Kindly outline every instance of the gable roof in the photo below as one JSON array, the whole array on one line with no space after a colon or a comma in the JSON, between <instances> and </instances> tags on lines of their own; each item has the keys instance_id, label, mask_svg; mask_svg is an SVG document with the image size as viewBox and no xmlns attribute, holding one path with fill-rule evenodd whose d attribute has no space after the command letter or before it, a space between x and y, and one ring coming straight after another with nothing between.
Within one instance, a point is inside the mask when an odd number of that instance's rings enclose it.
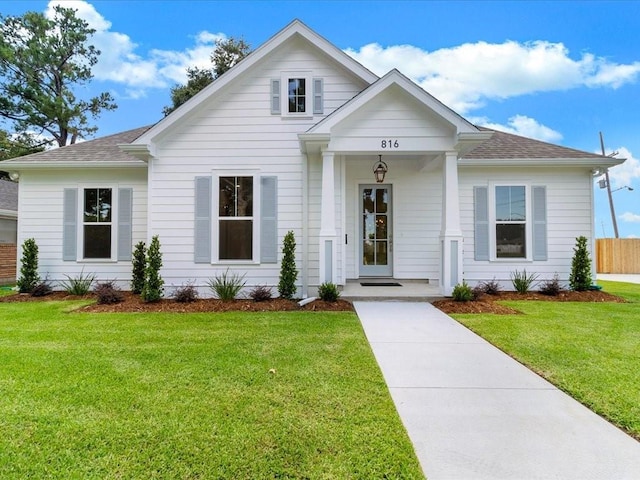
<instances>
[{"instance_id":1,"label":"gable roof","mask_svg":"<svg viewBox=\"0 0 640 480\"><path fill-rule=\"evenodd\" d=\"M14 182L8 180L0 179L0 213L4 211L5 213L12 212L17 212L18 208L18 184Z\"/></svg>"},{"instance_id":2,"label":"gable roof","mask_svg":"<svg viewBox=\"0 0 640 480\"><path fill-rule=\"evenodd\" d=\"M201 104L203 100L213 95L222 88L230 83L275 50L291 39L297 37L306 40L353 74L367 83L371 83L377 80L378 76L373 73L357 61L311 29L300 20L296 19L260 46L198 93L159 122L137 140L135 144L149 144L157 136L194 110Z\"/></svg>"},{"instance_id":3,"label":"gable roof","mask_svg":"<svg viewBox=\"0 0 640 480\"><path fill-rule=\"evenodd\" d=\"M146 126L79 143L3 161L0 166L1 170L12 170L54 164L58 166L87 166L87 164L96 164L100 166L116 165L121 166L131 163L139 165L145 165L140 160L122 151L117 145L124 144L129 144L150 128L150 126Z\"/></svg>"}]
</instances>

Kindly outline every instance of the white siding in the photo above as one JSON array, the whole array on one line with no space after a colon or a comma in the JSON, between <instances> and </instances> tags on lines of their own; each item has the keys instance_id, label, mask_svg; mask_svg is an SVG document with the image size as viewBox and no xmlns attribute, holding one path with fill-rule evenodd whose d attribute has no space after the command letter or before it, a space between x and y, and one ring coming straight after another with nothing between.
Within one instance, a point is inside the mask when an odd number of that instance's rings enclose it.
<instances>
[{"instance_id":1,"label":"white siding","mask_svg":"<svg viewBox=\"0 0 640 480\"><path fill-rule=\"evenodd\" d=\"M25 239L34 238L39 248L39 273L42 278L48 278L56 287L59 282L67 279L66 275L74 277L84 271L85 274L96 274L97 280L117 280L123 288L129 288L131 277L131 262L127 261L88 261L78 262L62 261L63 201L63 192L65 188L101 187L114 187L114 196L119 188L133 188L133 245L140 241L146 241L147 196L146 169L106 170L91 169L82 171L75 170L55 171L24 171L20 176L18 242L21 246Z\"/></svg>"},{"instance_id":2,"label":"white siding","mask_svg":"<svg viewBox=\"0 0 640 480\"><path fill-rule=\"evenodd\" d=\"M592 179L591 174L586 169L570 168L478 168L464 167L459 170L461 209L461 221L464 238L464 278L472 285L479 281L497 279L506 288L512 289L510 274L516 270L539 274L539 280L552 279L556 272L563 283L567 283L571 267L571 262L576 237L584 235L592 242L592 230L591 201ZM546 186L548 260L544 261L529 261L500 259L491 262L474 260L473 186L489 186L489 181L534 186Z\"/></svg>"},{"instance_id":3,"label":"white siding","mask_svg":"<svg viewBox=\"0 0 640 480\"><path fill-rule=\"evenodd\" d=\"M278 52L205 102L188 118L165 135L159 143L150 174L150 183L153 187L150 196L150 228L161 237L164 266L162 273L169 289L190 280L201 286L210 278L229 268L238 273L246 275L247 286L262 284L277 286L280 264L260 264L253 262L193 264L194 206L194 180L196 176L215 175L219 172L251 170L260 175L274 175L278 177L278 241L280 250L284 235L290 230L294 230L297 246L296 253L299 275L298 284L302 286L302 249L307 248L302 239L302 193L305 156L301 153L297 135L305 131L367 86L358 82L323 55L301 42L295 41ZM281 78L282 72L307 72L310 78L322 78L324 86L324 115L311 115L294 118L271 114L270 94L271 78ZM313 282L317 282L318 256L317 192L315 187L310 187L309 269ZM314 183L316 164L311 160L307 177ZM216 217L213 213L213 236L217 235ZM335 181L340 182L338 161ZM214 182L212 194L217 195L217 186Z\"/></svg>"}]
</instances>

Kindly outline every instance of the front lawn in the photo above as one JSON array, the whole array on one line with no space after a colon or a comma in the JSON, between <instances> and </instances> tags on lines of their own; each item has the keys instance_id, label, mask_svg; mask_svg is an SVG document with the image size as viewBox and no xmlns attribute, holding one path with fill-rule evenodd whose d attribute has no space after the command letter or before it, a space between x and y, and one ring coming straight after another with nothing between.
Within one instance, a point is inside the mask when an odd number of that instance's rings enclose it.
<instances>
[{"instance_id":1,"label":"front lawn","mask_svg":"<svg viewBox=\"0 0 640 480\"><path fill-rule=\"evenodd\" d=\"M551 382L596 412L640 439L640 285L636 285L604 281L600 283L607 292L626 298L631 303L608 303L509 301L503 303L524 313L524 315L452 315L460 322L546 378Z\"/></svg>"},{"instance_id":2,"label":"front lawn","mask_svg":"<svg viewBox=\"0 0 640 480\"><path fill-rule=\"evenodd\" d=\"M72 302L0 303L0 478L86 478L249 479L278 478L423 478L419 465L355 314L318 312L183 314L108 314L68 313Z\"/></svg>"}]
</instances>

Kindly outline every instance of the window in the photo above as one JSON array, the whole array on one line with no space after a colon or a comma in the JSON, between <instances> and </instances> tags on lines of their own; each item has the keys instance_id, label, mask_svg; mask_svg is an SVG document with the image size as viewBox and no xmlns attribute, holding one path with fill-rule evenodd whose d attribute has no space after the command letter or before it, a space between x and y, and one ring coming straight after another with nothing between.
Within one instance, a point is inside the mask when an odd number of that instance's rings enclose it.
<instances>
[{"instance_id":1,"label":"window","mask_svg":"<svg viewBox=\"0 0 640 480\"><path fill-rule=\"evenodd\" d=\"M289 113L302 113L306 112L306 103L307 99L306 86L306 78L290 78L288 81L288 109Z\"/></svg>"},{"instance_id":2,"label":"window","mask_svg":"<svg viewBox=\"0 0 640 480\"><path fill-rule=\"evenodd\" d=\"M253 176L224 176L219 178L219 203L218 207L219 225L219 260L252 260L253 256Z\"/></svg>"},{"instance_id":3,"label":"window","mask_svg":"<svg viewBox=\"0 0 640 480\"><path fill-rule=\"evenodd\" d=\"M83 258L88 259L110 259L112 255L112 189L108 188L92 188L90 189L84 189L83 226Z\"/></svg>"},{"instance_id":4,"label":"window","mask_svg":"<svg viewBox=\"0 0 640 480\"><path fill-rule=\"evenodd\" d=\"M526 258L526 207L525 186L495 186L495 220L496 258Z\"/></svg>"}]
</instances>

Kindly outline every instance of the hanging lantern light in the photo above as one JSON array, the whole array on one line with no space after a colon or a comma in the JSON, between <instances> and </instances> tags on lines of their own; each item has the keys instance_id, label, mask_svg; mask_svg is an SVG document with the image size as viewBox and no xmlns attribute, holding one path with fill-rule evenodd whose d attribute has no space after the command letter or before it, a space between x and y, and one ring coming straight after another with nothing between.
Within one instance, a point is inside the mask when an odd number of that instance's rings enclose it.
<instances>
[{"instance_id":1,"label":"hanging lantern light","mask_svg":"<svg viewBox=\"0 0 640 480\"><path fill-rule=\"evenodd\" d=\"M381 157L383 156L379 154L379 160L374 167L373 170L376 180L377 183L381 183L384 181L386 173L388 172L388 167L386 163L382 161Z\"/></svg>"}]
</instances>

